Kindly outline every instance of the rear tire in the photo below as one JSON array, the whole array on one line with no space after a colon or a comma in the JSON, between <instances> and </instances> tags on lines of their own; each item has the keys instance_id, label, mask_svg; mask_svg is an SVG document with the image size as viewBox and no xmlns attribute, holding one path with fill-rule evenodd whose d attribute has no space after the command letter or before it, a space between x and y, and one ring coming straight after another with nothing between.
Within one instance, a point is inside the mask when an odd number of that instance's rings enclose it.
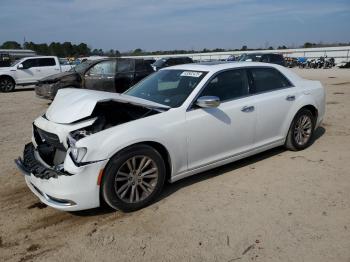
<instances>
[{"instance_id":1,"label":"rear tire","mask_svg":"<svg viewBox=\"0 0 350 262\"><path fill-rule=\"evenodd\" d=\"M160 193L163 187L166 175L166 170L164 161L158 151L147 145L139 144L126 148L111 158L105 170L101 188L103 197L107 204L112 208L126 212L134 211L142 208L150 204Z\"/></svg>"},{"instance_id":2,"label":"rear tire","mask_svg":"<svg viewBox=\"0 0 350 262\"><path fill-rule=\"evenodd\" d=\"M14 91L15 87L15 83L13 79L9 77L1 77L0 80L0 92L10 92Z\"/></svg>"},{"instance_id":3,"label":"rear tire","mask_svg":"<svg viewBox=\"0 0 350 262\"><path fill-rule=\"evenodd\" d=\"M314 116L310 110L306 109L301 109L295 116L292 122L286 139L285 146L288 150L297 151L302 150L306 148L311 145L315 127L316 120Z\"/></svg>"}]
</instances>

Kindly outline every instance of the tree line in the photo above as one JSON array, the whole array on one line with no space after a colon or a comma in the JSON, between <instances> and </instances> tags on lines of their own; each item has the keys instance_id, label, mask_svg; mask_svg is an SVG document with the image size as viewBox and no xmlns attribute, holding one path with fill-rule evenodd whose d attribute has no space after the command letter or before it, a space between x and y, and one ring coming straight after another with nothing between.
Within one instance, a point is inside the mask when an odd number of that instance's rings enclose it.
<instances>
[{"instance_id":1,"label":"tree line","mask_svg":"<svg viewBox=\"0 0 350 262\"><path fill-rule=\"evenodd\" d=\"M267 49L271 50L276 49L272 46L264 48L250 48L249 49L247 45L243 45L240 49L224 49L220 48L210 49L205 48L201 50L168 50L164 51L160 50L156 51L147 51L140 48L122 53L115 49L111 49L107 51L100 49L93 49L89 47L86 43L74 44L70 42L52 42L49 44L45 43L37 44L33 42L26 42L22 45L15 41L5 41L0 47L0 49L29 49L35 51L39 55L54 55L60 57L80 57L94 55L115 57L122 56L155 55L185 54L192 53L205 53L214 52L237 51L260 50ZM321 43L323 42L315 43L307 42L302 45L298 47L303 48L322 47L333 46L343 46L350 45L350 43ZM284 45L276 47L277 49L281 49L296 48L294 47L288 47Z\"/></svg>"}]
</instances>

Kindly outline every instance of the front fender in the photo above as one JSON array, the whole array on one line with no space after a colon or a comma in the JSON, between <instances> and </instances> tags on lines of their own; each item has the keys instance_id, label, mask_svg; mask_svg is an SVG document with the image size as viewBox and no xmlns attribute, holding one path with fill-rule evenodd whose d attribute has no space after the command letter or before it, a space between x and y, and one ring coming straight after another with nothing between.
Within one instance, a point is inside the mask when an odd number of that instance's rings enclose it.
<instances>
[{"instance_id":1,"label":"front fender","mask_svg":"<svg viewBox=\"0 0 350 262\"><path fill-rule=\"evenodd\" d=\"M104 130L79 140L76 144L77 147L85 147L88 149L83 161L85 162L109 159L121 150L134 144L145 142L156 142L166 148L171 159L172 169L178 172L185 170L187 166L187 148L186 135L183 131L183 123L184 119L177 121L177 117L172 117L165 113L162 113L158 115L164 114L164 116L155 116L154 120L151 117L130 122Z\"/></svg>"}]
</instances>

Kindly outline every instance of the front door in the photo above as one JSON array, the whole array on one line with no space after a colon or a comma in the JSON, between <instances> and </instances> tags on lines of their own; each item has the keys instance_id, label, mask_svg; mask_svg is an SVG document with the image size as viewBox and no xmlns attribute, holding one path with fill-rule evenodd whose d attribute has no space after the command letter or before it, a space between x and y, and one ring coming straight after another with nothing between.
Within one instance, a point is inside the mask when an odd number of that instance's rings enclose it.
<instances>
[{"instance_id":1,"label":"front door","mask_svg":"<svg viewBox=\"0 0 350 262\"><path fill-rule=\"evenodd\" d=\"M103 91L115 92L115 88L116 66L116 61L114 60L107 60L109 61L104 61L100 62L93 66L85 73L84 80L84 88L89 89Z\"/></svg>"},{"instance_id":2,"label":"front door","mask_svg":"<svg viewBox=\"0 0 350 262\"><path fill-rule=\"evenodd\" d=\"M211 79L200 94L199 97L208 96L215 96L220 98L221 104L215 108L203 108L192 106L186 114L186 131L188 135L188 168L189 170L201 167L205 165L229 158L251 150L254 142L256 116L254 96L249 96L247 73L245 69L232 69L217 74L214 78Z\"/></svg>"},{"instance_id":3,"label":"front door","mask_svg":"<svg viewBox=\"0 0 350 262\"><path fill-rule=\"evenodd\" d=\"M21 68L17 68L16 73L16 82L19 84L33 83L38 80L37 77L38 72L37 71L37 59L32 58L24 60L22 63L21 63L23 67Z\"/></svg>"}]
</instances>

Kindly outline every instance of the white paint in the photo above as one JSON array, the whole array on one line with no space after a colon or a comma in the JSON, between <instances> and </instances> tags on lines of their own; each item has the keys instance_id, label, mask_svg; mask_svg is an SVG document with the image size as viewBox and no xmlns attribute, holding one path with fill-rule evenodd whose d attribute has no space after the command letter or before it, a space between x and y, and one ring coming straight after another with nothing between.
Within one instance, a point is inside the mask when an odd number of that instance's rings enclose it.
<instances>
[{"instance_id":1,"label":"white paint","mask_svg":"<svg viewBox=\"0 0 350 262\"><path fill-rule=\"evenodd\" d=\"M101 161L81 167L75 166L69 154L65 154L64 169L73 176L61 176L47 180L39 179L33 176L26 177L28 186L35 192L31 183L48 195L63 199L73 200L77 205L69 207L62 207L48 202L37 194L42 201L55 208L71 211L97 207L100 202L97 182L99 171L104 168L110 158L124 148L137 143L148 141L160 143L167 149L171 162L171 182L257 153L284 144L291 122L298 110L305 105L314 105L318 110L317 127L321 122L325 112L325 93L321 84L317 81L304 80L288 69L278 65L261 63L242 62L213 65L188 64L171 67L163 70L172 70L201 71L208 72L194 90L180 107L170 109L161 113L112 127L81 139L76 142L75 146L88 148L83 161ZM214 74L222 70L246 67L250 66L273 67L285 75L294 86L291 87L223 102L218 108L190 108L191 104L200 93L202 88ZM34 124L44 130L57 134L62 141L67 141L67 130L77 130L78 124L67 124L72 120L70 114L83 114L75 117L84 117L83 108L77 107L72 102L93 104L108 99L115 99L115 94L106 92L86 91L73 92L69 90L56 96L54 103L48 110L50 114L49 119L56 115L59 119L68 118L65 124L55 123L42 117L35 120ZM244 106L254 106L255 110L251 112L242 112ZM288 95L295 95L295 101L286 101ZM88 121L78 125L89 125ZM91 105L86 111L91 112ZM128 100L131 104L136 101Z\"/></svg>"}]
</instances>

